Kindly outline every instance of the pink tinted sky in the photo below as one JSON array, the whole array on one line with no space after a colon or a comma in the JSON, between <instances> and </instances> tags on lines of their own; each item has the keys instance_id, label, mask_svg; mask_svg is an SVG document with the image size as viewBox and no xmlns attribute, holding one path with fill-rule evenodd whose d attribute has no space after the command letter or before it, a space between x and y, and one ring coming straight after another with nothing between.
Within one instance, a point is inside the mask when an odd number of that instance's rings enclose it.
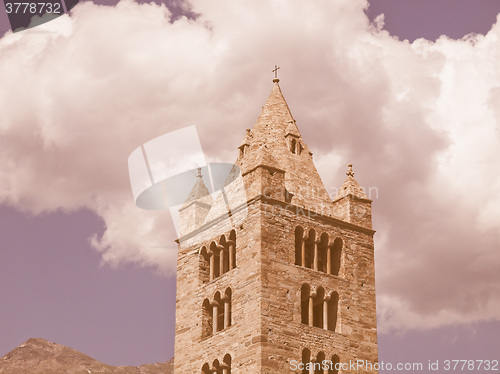
<instances>
[{"instance_id":1,"label":"pink tinted sky","mask_svg":"<svg viewBox=\"0 0 500 374\"><path fill-rule=\"evenodd\" d=\"M75 26L68 20L26 37L8 37L0 45L0 104L4 110L2 119L0 203L0 356L31 337L42 337L77 349L106 363L123 365L165 361L173 355L175 279L171 271L176 252L169 246L172 232L168 218L147 216L122 201L131 200L126 171L126 155L140 143L173 129L163 122L172 121L178 126L206 121L199 129L203 146L212 160L232 160L245 128L252 126L270 89L269 65L282 64L282 88L306 141L314 150L319 170L328 186L340 185L345 161L354 160L361 184L379 187L381 197L374 202L380 325L380 360L425 362L434 358L499 359L499 316L498 237L499 221L494 212L476 210L474 205L498 207L497 147L499 102L494 87L500 73L485 56L498 54L493 37L475 40L475 51L468 43L441 39L436 44L416 43L411 47L384 34L381 20L371 33L363 31L362 1L353 1L336 15L335 6L323 5L332 14L331 25L308 7L302 14L319 18L319 30L299 18L300 10L269 9L261 1L249 12L219 0L212 7L194 1L195 11L213 26L210 33L195 21L183 21L171 27L157 20L165 14L157 8L135 8L130 4L114 10L91 7L76 9ZM442 33L456 39L472 32L487 34L500 11L498 1L372 1L368 12L371 19L384 12L386 30L404 40L424 37L435 41ZM489 111L470 114L473 131L460 121L470 112L459 112L452 102L490 106ZM263 33L252 36L253 22L241 14L262 14ZM316 48L305 45L315 34L323 35L331 31L332 45L323 40ZM80 118L96 124L88 129L68 126ZM268 31L276 32L274 44L258 45ZM241 23L241 29L219 16L222 9ZM234 128L221 148L219 136L228 125ZM56 60L67 63L65 73L49 68ZM484 65L485 76L460 60ZM24 76L14 74L14 66L27 66ZM151 39L152 48L140 50L141 41ZM13 105L12 97L25 100L26 107ZM185 114L192 107L198 108L199 117ZM473 123L475 114L488 127ZM135 231L145 221L150 230ZM306 50L300 57L293 42ZM74 87L66 101L66 87ZM265 15L281 14L277 21ZM46 97L58 99L47 106ZM484 103L477 101L488 90ZM284 34L272 27L279 23Z\"/></svg>"}]
</instances>

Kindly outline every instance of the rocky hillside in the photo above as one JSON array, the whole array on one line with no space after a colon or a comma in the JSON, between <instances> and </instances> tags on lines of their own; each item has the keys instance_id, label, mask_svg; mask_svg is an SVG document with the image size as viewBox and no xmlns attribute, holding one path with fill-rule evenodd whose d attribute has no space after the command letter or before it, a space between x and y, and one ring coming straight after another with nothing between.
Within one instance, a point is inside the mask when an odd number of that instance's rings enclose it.
<instances>
[{"instance_id":1,"label":"rocky hillside","mask_svg":"<svg viewBox=\"0 0 500 374\"><path fill-rule=\"evenodd\" d=\"M49 342L44 339L38 338L32 338L27 341L4 356L0 360L0 374L84 374L173 374L173 360L163 363L141 365L140 367L124 366L117 367L104 364L76 350L54 343Z\"/></svg>"}]
</instances>

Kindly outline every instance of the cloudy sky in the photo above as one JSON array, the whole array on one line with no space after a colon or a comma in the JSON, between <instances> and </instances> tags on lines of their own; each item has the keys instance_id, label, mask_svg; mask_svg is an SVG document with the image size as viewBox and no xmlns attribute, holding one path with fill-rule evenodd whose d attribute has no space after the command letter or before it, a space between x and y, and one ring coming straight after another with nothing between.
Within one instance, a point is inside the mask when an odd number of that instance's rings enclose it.
<instances>
[{"instance_id":1,"label":"cloudy sky","mask_svg":"<svg viewBox=\"0 0 500 374\"><path fill-rule=\"evenodd\" d=\"M137 146L170 131L195 124L208 162L232 162L246 129L253 125L271 89L272 67L280 64L280 85L327 188L333 191L343 182L346 164L352 161L359 184L379 192L373 196L380 361L427 361L434 358L499 359L500 325L500 25L497 21L500 4L492 0L398 0L367 0L277 1L192 0L190 6L177 2L173 12L164 4L139 4L131 0L123 0L114 6L82 2L71 13L38 27L14 34L6 31L0 42L0 356L31 337L40 337L68 345L109 364L136 364L168 360L173 354L175 286L175 233L169 213L144 211L135 207L128 177L127 158ZM0 29L7 30L6 19L1 17Z\"/></svg>"}]
</instances>

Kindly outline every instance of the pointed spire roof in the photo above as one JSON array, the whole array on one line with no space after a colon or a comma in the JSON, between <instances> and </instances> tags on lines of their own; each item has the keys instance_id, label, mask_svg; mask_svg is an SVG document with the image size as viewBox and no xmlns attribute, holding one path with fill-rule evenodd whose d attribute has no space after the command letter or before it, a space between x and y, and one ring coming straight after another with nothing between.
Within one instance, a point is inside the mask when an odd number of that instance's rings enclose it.
<instances>
[{"instance_id":1,"label":"pointed spire roof","mask_svg":"<svg viewBox=\"0 0 500 374\"><path fill-rule=\"evenodd\" d=\"M251 131L247 133L242 143L248 145L237 160L237 165L241 168L243 176L248 173L261 163L285 172L285 188L293 195L292 204L319 212L327 210L332 202L317 171L312 159L312 154L302 138L293 116L284 97L279 84L279 79L274 78L272 90L263 107L260 115Z\"/></svg>"},{"instance_id":2,"label":"pointed spire roof","mask_svg":"<svg viewBox=\"0 0 500 374\"><path fill-rule=\"evenodd\" d=\"M348 164L348 172L346 173L347 177L340 188L338 192L335 200L339 199L346 196L354 196L358 198L364 199L368 199L368 198L363 189L359 186L358 182L354 179L354 173L352 169L352 164Z\"/></svg>"},{"instance_id":3,"label":"pointed spire roof","mask_svg":"<svg viewBox=\"0 0 500 374\"><path fill-rule=\"evenodd\" d=\"M182 206L180 210L184 209L196 202L204 204L209 205L209 206L213 204L213 199L206 185L203 180L203 177L201 173L201 168L198 168L198 174L194 185L186 200Z\"/></svg>"},{"instance_id":4,"label":"pointed spire roof","mask_svg":"<svg viewBox=\"0 0 500 374\"><path fill-rule=\"evenodd\" d=\"M273 87L270 95L263 106L262 111L254 127L251 132L254 140L259 140L263 142L267 142L269 136L274 136L278 135L283 136L287 130L291 131L299 136L301 136L295 124L295 121L293 117L279 85L279 79L273 79Z\"/></svg>"}]
</instances>

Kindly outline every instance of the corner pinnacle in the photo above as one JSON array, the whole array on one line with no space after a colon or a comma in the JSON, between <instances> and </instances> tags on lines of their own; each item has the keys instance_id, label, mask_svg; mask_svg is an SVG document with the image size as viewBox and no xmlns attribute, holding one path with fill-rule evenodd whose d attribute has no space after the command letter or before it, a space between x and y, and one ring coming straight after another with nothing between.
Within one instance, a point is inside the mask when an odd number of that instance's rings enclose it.
<instances>
[{"instance_id":1,"label":"corner pinnacle","mask_svg":"<svg viewBox=\"0 0 500 374\"><path fill-rule=\"evenodd\" d=\"M352 164L348 164L348 172L346 174L347 176L354 177L354 173L352 168Z\"/></svg>"}]
</instances>

